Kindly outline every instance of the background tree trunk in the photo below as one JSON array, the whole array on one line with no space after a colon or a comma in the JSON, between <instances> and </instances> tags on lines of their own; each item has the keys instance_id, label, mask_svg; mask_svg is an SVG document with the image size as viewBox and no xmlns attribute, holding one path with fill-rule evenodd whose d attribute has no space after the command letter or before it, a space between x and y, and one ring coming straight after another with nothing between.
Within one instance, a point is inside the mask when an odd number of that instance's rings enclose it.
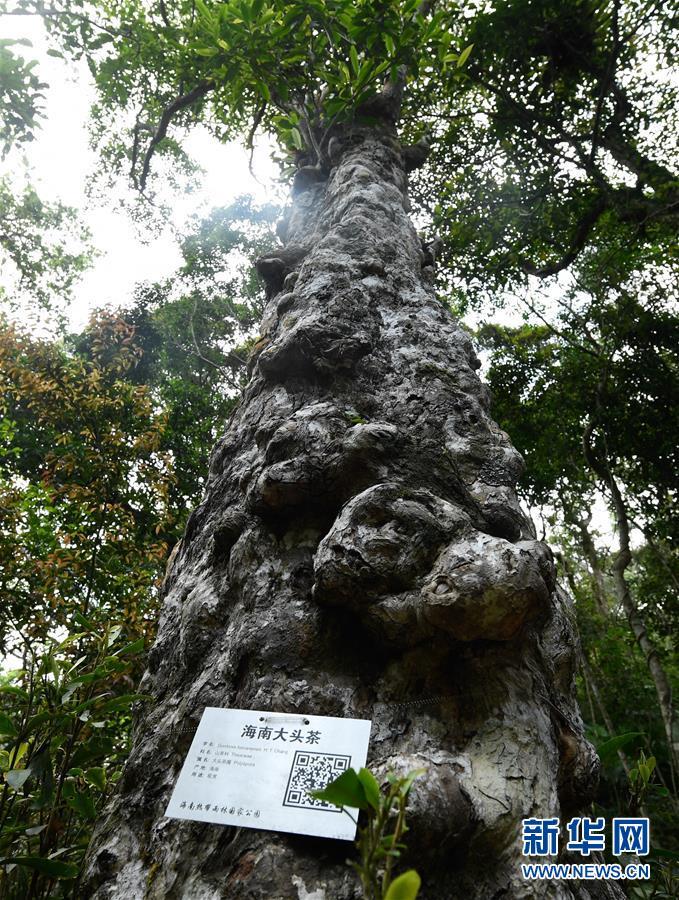
<instances>
[{"instance_id":1,"label":"background tree trunk","mask_svg":"<svg viewBox=\"0 0 679 900\"><path fill-rule=\"evenodd\" d=\"M489 415L489 394L474 372L479 367L469 337L434 296L430 255L408 220L403 153L391 127L374 126L336 135L330 176L301 169L281 232L286 249L258 263L270 296L248 386L225 435L214 450L205 500L192 516L168 577L160 627L141 689L154 695L135 725L134 746L116 797L95 833L88 859L85 894L97 898L280 898L340 900L357 897L357 879L345 863L347 843L165 819L162 814L205 705L373 718L369 763L374 770L428 768L413 793L409 846L424 881L423 898L590 897L596 887L520 881L520 819L528 815L568 817L591 798L599 762L584 738L574 698L574 631L563 597L556 588L552 557L520 510L514 489L523 462Z\"/></svg>"},{"instance_id":2,"label":"background tree trunk","mask_svg":"<svg viewBox=\"0 0 679 900\"><path fill-rule=\"evenodd\" d=\"M591 443L594 424L592 420L584 432L583 442L584 453L589 466L609 489L613 511L615 515L618 537L618 551L613 562L613 582L616 598L624 610L631 630L645 659L647 667L655 688L658 704L666 735L671 781L675 785L675 774L678 770L678 748L674 736L674 709L671 684L657 650L649 636L644 619L632 595L625 573L632 561L629 516L622 492L614 475L607 457L602 460L598 459Z\"/></svg>"}]
</instances>

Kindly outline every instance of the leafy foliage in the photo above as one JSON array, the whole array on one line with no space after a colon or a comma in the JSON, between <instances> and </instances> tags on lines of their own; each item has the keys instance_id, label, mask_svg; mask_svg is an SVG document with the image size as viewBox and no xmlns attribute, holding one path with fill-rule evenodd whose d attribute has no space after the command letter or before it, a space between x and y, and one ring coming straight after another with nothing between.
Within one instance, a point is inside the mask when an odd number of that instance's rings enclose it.
<instances>
[{"instance_id":1,"label":"leafy foliage","mask_svg":"<svg viewBox=\"0 0 679 900\"><path fill-rule=\"evenodd\" d=\"M495 399L494 413L526 458L527 469L522 481L526 498L550 523L564 574L573 595L586 664L581 681L581 703L604 765L605 777L599 797L602 815L633 814L642 801L652 818L658 853L672 845L677 828L676 772L647 659L632 634L616 588L616 571L622 563L631 597L655 656L664 669L670 686L679 683L675 645L679 567L675 546L676 398L679 394L677 320L672 293L666 291L663 279L643 271L616 283L590 284L592 291L563 292L555 313L540 316L540 324L512 328L486 324L480 331L481 342L491 352L488 376ZM641 536L625 560L616 546L622 526L611 485L617 485L626 517ZM626 754L640 746L655 762L642 786ZM598 497L603 498L619 528L607 535L599 514L594 526L592 509ZM606 468L593 467L585 446L588 434ZM668 876L667 861L659 855L655 861L657 885Z\"/></svg>"},{"instance_id":2,"label":"leafy foliage","mask_svg":"<svg viewBox=\"0 0 679 900\"><path fill-rule=\"evenodd\" d=\"M0 300L15 309L29 297L44 309L57 305L63 306L75 281L91 261L92 255L88 233L78 220L74 210L60 203L46 203L30 184L21 185L15 173L12 178L0 175L0 220L3 224L0 234L0 270L6 282L0 289ZM28 61L14 53L10 48L17 45L30 45L29 41L4 38L0 40L0 160L6 160L13 149L17 150L35 139L43 115L44 91L48 86L36 74L37 60Z\"/></svg>"},{"instance_id":3,"label":"leafy foliage","mask_svg":"<svg viewBox=\"0 0 679 900\"><path fill-rule=\"evenodd\" d=\"M495 302L503 289L526 287L529 275L547 279L568 267L589 249L603 249L619 268L632 258L649 262L671 249L679 207L676 169L678 158L673 117L677 106L677 85L669 73L675 59L674 23L669 7L630 0L503 0L490 6L482 1L466 4L459 43L475 45L463 77L445 85L446 99L435 109L430 126L436 137L429 166L422 171L416 193L422 205L431 212L444 238L443 254L451 279L480 301ZM409 101L427 115L429 95L441 92L440 79L434 79L423 88L411 90Z\"/></svg>"},{"instance_id":4,"label":"leafy foliage","mask_svg":"<svg viewBox=\"0 0 679 900\"><path fill-rule=\"evenodd\" d=\"M425 770L415 770L402 777L390 772L386 780L386 790L382 790L378 781L368 769L363 768L357 772L351 767L322 790L310 792L313 797L342 808L346 807L357 808L365 813L368 822L358 828L357 847L361 860L351 863L359 874L365 900L415 900L419 892L421 880L416 871L411 869L396 877L392 873L394 863L398 861L405 849L402 839L408 829L406 823L406 810L408 797L415 779L425 774Z\"/></svg>"},{"instance_id":5,"label":"leafy foliage","mask_svg":"<svg viewBox=\"0 0 679 900\"><path fill-rule=\"evenodd\" d=\"M14 40L5 38L0 40L0 157L6 156L12 146L32 141L42 112L45 83L41 82L35 71L37 60L28 61L17 55L9 48L13 46L29 43L24 40Z\"/></svg>"},{"instance_id":6,"label":"leafy foliage","mask_svg":"<svg viewBox=\"0 0 679 900\"><path fill-rule=\"evenodd\" d=\"M125 642L123 624L95 624L76 612L72 624L73 630L65 640L27 643L22 648L22 668L0 676L0 770L2 777L0 792L0 894L1 898L71 897L95 817L105 803L121 773L120 768L126 756L131 704L144 699L129 690L130 675L136 671L143 640Z\"/></svg>"},{"instance_id":7,"label":"leafy foliage","mask_svg":"<svg viewBox=\"0 0 679 900\"><path fill-rule=\"evenodd\" d=\"M256 207L249 198L241 198L227 208L214 210L184 237L181 247L184 264L160 283L139 285L132 308L119 313L134 330L135 342L142 353L129 378L148 387L165 416L161 447L177 463L169 490L170 505L181 519L201 500L210 450L221 433L245 380L248 352L255 335L263 307L263 289L249 261L274 245L273 226L278 211L274 206ZM85 334L75 342L83 350L89 339Z\"/></svg>"},{"instance_id":8,"label":"leafy foliage","mask_svg":"<svg viewBox=\"0 0 679 900\"><path fill-rule=\"evenodd\" d=\"M27 640L43 640L68 624L73 608L101 623L123 616L132 634L143 635L153 619L152 587L166 556L174 519L168 505L168 492L174 476L169 458L160 448L165 418L157 413L148 390L125 379L140 354L132 328L114 317L102 315L91 324L92 358L69 355L56 344L29 338L7 323L0 333L0 401L3 411L3 444L0 465L1 516L0 535L0 582L5 600L1 616L3 649L12 649L18 632Z\"/></svg>"},{"instance_id":9,"label":"leafy foliage","mask_svg":"<svg viewBox=\"0 0 679 900\"><path fill-rule=\"evenodd\" d=\"M94 121L105 165L117 174L127 170L140 190L145 190L154 154L164 155L181 165L187 163L180 142L168 133L202 121L221 139L246 136L249 144L258 126L275 135L288 154L303 151L312 164L321 164L332 126L371 113L370 102L383 92L385 81L395 89L407 78L429 80L435 71L449 72L452 79L469 56L470 48L455 48L449 26L454 10L413 0L402 3L373 0L320 2L311 0L300 6L277 0L184 0L174 4L55 2L47 8L30 0L19 0L19 7L40 12L55 43L70 56L86 56L101 96Z\"/></svg>"},{"instance_id":10,"label":"leafy foliage","mask_svg":"<svg viewBox=\"0 0 679 900\"><path fill-rule=\"evenodd\" d=\"M13 310L26 305L27 297L34 301L44 310L48 310L54 315L62 312L76 282L93 258L87 230L80 223L74 210L60 203L48 203L42 200L34 188L30 185L19 191L6 179L0 179L0 218L4 224L0 236L0 270L7 279L8 287L0 286L0 301Z\"/></svg>"}]
</instances>

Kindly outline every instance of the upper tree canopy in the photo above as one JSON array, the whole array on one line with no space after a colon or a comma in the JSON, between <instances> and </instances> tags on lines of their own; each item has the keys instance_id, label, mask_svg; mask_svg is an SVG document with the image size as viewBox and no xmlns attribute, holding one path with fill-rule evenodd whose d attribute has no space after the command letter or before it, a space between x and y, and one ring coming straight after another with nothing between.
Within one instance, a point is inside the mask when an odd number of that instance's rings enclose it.
<instances>
[{"instance_id":1,"label":"upper tree canopy","mask_svg":"<svg viewBox=\"0 0 679 900\"><path fill-rule=\"evenodd\" d=\"M88 234L78 221L75 211L59 203L45 202L25 178L0 176L0 270L6 278L0 288L0 303L15 308L29 298L47 309L58 299L68 299L71 288L91 259L91 248L87 247ZM36 73L37 61L25 59L27 40L0 39L0 162L6 162L10 156L35 139L43 115L44 91L47 86Z\"/></svg>"},{"instance_id":2,"label":"upper tree canopy","mask_svg":"<svg viewBox=\"0 0 679 900\"><path fill-rule=\"evenodd\" d=\"M591 252L597 254L596 270L614 269L623 274L663 259L674 241L679 211L679 159L676 124L679 85L672 74L676 59L676 21L670 4L633 0L495 0L494 4L474 0L466 5L460 42L475 44L463 81L452 85L455 96L438 108L432 158L420 186L420 200L428 205L442 233L448 263L468 290L474 285L483 296L497 294L498 288L525 282L528 275L548 278L582 260L591 267ZM428 110L416 91L413 102Z\"/></svg>"},{"instance_id":3,"label":"upper tree canopy","mask_svg":"<svg viewBox=\"0 0 679 900\"><path fill-rule=\"evenodd\" d=\"M182 155L176 137L182 127L201 120L223 139L246 135L249 143L258 127L275 134L288 152L303 151L311 164L318 164L326 151L330 127L357 114L372 115L387 110L374 105L377 97L396 99L406 80L426 82L434 78L439 86L450 81L470 51L457 52L450 27L457 16L454 6L410 0L404 3L370 0L291 3L278 0L198 0L173 3L113 2L57 2L47 5L29 0L19 0L20 7L41 12L53 37L69 55L86 55L101 97L95 113L96 128L109 166L116 170L128 169L138 189L145 190L154 153Z\"/></svg>"},{"instance_id":4,"label":"upper tree canopy","mask_svg":"<svg viewBox=\"0 0 679 900\"><path fill-rule=\"evenodd\" d=\"M333 126L364 116L394 116L398 106L402 131L408 141L424 137L434 150L418 181L416 198L442 231L445 261L466 289L488 294L535 276L547 278L595 253L594 267L633 272L664 257L676 231L679 196L673 118L679 97L670 73L676 54L670 5L631 0L470 0L462 6L450 0L306 0L297 3L280 0L158 0L0 0L12 12L41 14L60 53L86 56L100 93L92 120L105 171L130 177L141 191L149 190L151 174L170 172L156 157L162 155L189 166L180 141L187 128L201 122L222 140L239 136L250 144L257 129L273 134L296 165L326 166Z\"/></svg>"}]
</instances>

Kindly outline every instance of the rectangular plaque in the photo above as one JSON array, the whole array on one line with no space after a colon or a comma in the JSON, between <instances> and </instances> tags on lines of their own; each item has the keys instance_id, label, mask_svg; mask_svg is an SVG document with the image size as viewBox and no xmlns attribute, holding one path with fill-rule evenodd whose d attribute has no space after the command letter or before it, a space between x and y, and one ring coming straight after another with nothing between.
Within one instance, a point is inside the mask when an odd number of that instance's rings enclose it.
<instances>
[{"instance_id":1,"label":"rectangular plaque","mask_svg":"<svg viewBox=\"0 0 679 900\"><path fill-rule=\"evenodd\" d=\"M321 716L206 707L166 810L167 817L349 840L355 838L356 824L337 807L310 798L308 791L322 788L349 768L359 769L365 765L371 721ZM357 820L358 810L349 809L353 819Z\"/></svg>"}]
</instances>

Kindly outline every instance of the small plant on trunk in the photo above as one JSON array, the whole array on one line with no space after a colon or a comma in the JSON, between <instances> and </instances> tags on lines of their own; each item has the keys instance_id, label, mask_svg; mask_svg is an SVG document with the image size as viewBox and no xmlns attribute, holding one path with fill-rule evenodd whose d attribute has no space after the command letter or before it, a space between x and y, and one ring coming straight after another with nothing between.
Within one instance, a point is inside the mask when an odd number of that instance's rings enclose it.
<instances>
[{"instance_id":1,"label":"small plant on trunk","mask_svg":"<svg viewBox=\"0 0 679 900\"><path fill-rule=\"evenodd\" d=\"M422 879L413 868L395 877L393 870L405 847L402 839L407 831L406 810L408 796L414 781L426 771L418 768L402 778L390 772L386 778L387 783L383 791L374 775L366 767L357 771L349 769L321 790L309 792L313 797L339 807L351 816L346 807L356 808L365 812L367 820L364 826L359 826L356 844L359 854L359 861L349 861L358 873L362 884L364 900L416 900Z\"/></svg>"}]
</instances>

